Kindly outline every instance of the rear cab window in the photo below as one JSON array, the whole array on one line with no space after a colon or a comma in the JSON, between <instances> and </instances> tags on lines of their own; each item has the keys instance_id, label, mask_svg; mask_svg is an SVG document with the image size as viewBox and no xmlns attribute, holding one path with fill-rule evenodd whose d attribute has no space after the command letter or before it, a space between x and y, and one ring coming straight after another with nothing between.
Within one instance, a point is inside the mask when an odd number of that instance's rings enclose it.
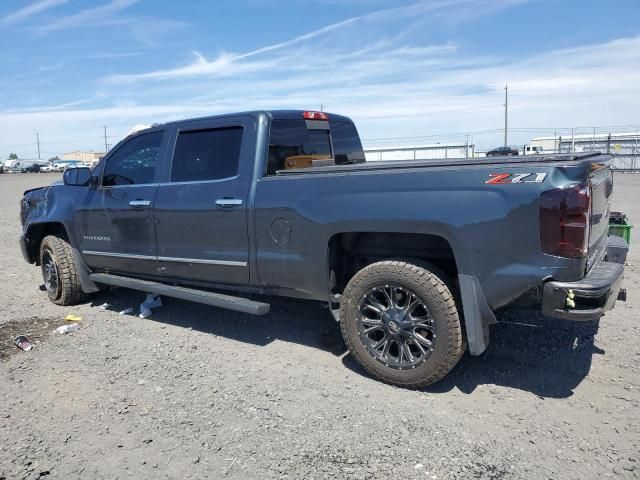
<instances>
[{"instance_id":1,"label":"rear cab window","mask_svg":"<svg viewBox=\"0 0 640 480\"><path fill-rule=\"evenodd\" d=\"M267 175L273 175L278 171L292 169L321 167L323 166L362 163L366 160L357 131L353 123L347 120L338 119L326 121L318 120L308 120L301 119L274 119L271 124L267 170Z\"/></svg>"}]
</instances>

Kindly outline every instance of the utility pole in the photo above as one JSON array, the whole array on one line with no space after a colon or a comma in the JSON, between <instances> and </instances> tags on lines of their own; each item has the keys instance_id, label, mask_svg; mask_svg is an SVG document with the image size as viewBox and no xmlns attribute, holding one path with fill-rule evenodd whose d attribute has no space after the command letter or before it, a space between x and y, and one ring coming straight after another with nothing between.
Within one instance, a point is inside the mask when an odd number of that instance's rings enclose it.
<instances>
[{"instance_id":1,"label":"utility pole","mask_svg":"<svg viewBox=\"0 0 640 480\"><path fill-rule=\"evenodd\" d=\"M320 107L320 111L323 112L324 112L324 106L321 102Z\"/></svg>"},{"instance_id":2,"label":"utility pole","mask_svg":"<svg viewBox=\"0 0 640 480\"><path fill-rule=\"evenodd\" d=\"M108 127L104 126L104 134L105 150L105 154L108 153L107 133L107 128Z\"/></svg>"},{"instance_id":3,"label":"utility pole","mask_svg":"<svg viewBox=\"0 0 640 480\"><path fill-rule=\"evenodd\" d=\"M506 83L504 89L505 90L504 117L504 145L506 148L508 141L508 133L507 135L508 129L508 86Z\"/></svg>"},{"instance_id":4,"label":"utility pole","mask_svg":"<svg viewBox=\"0 0 640 480\"><path fill-rule=\"evenodd\" d=\"M572 141L571 152L574 153L575 153L575 141L574 128L572 128L571 131L571 143Z\"/></svg>"},{"instance_id":5,"label":"utility pole","mask_svg":"<svg viewBox=\"0 0 640 480\"><path fill-rule=\"evenodd\" d=\"M41 159L40 144L39 138L39 134L37 131L36 135L37 143L38 155L38 159Z\"/></svg>"}]
</instances>

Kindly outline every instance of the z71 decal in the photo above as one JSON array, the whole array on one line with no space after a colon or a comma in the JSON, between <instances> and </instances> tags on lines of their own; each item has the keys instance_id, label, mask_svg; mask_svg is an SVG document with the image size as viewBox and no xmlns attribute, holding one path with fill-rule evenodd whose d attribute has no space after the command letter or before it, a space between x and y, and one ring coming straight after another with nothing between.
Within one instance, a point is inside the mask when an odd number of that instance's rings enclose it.
<instances>
[{"instance_id":1,"label":"z71 decal","mask_svg":"<svg viewBox=\"0 0 640 480\"><path fill-rule=\"evenodd\" d=\"M521 173L517 174L507 173L493 173L489 175L491 178L484 183L489 184L511 184L534 183L543 183L548 173Z\"/></svg>"}]
</instances>

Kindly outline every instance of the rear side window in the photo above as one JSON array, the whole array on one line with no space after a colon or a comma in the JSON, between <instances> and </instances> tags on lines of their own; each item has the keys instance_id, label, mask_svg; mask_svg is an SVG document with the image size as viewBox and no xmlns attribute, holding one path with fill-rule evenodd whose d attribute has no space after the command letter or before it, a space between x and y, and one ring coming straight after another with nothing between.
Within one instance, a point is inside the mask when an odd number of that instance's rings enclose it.
<instances>
[{"instance_id":1,"label":"rear side window","mask_svg":"<svg viewBox=\"0 0 640 480\"><path fill-rule=\"evenodd\" d=\"M176 182L210 180L229 178L237 175L242 141L243 127L227 127L221 128L179 132L174 154L171 175L171 181Z\"/></svg>"},{"instance_id":2,"label":"rear side window","mask_svg":"<svg viewBox=\"0 0 640 480\"><path fill-rule=\"evenodd\" d=\"M358 133L355 126L352 122L340 121L330 121L331 132L335 161L336 164L346 164L361 163L365 162L365 157Z\"/></svg>"},{"instance_id":3,"label":"rear side window","mask_svg":"<svg viewBox=\"0 0 640 480\"><path fill-rule=\"evenodd\" d=\"M137 136L128 141L106 160L102 182L102 186L111 186L153 183L163 135L162 130Z\"/></svg>"}]
</instances>

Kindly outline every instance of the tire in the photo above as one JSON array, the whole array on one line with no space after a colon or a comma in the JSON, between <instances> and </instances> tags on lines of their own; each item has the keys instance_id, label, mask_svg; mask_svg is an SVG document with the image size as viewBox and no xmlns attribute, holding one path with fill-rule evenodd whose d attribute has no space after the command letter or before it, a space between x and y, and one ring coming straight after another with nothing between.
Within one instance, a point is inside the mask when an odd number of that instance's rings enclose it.
<instances>
[{"instance_id":1,"label":"tire","mask_svg":"<svg viewBox=\"0 0 640 480\"><path fill-rule=\"evenodd\" d=\"M82 291L79 278L77 267L75 263L71 247L67 241L59 237L52 235L48 235L42 240L40 248L40 262L46 289L50 300L55 304L65 306L78 304L84 299L85 295ZM55 275L55 280L53 281L52 275Z\"/></svg>"},{"instance_id":2,"label":"tire","mask_svg":"<svg viewBox=\"0 0 640 480\"><path fill-rule=\"evenodd\" d=\"M449 288L436 273L437 269L425 263L419 266L407 261L388 260L372 264L359 271L348 283L343 293L340 309L342 335L349 350L358 363L372 376L386 383L405 388L422 388L439 381L457 364L464 352L465 347L460 319L454 298Z\"/></svg>"}]
</instances>

